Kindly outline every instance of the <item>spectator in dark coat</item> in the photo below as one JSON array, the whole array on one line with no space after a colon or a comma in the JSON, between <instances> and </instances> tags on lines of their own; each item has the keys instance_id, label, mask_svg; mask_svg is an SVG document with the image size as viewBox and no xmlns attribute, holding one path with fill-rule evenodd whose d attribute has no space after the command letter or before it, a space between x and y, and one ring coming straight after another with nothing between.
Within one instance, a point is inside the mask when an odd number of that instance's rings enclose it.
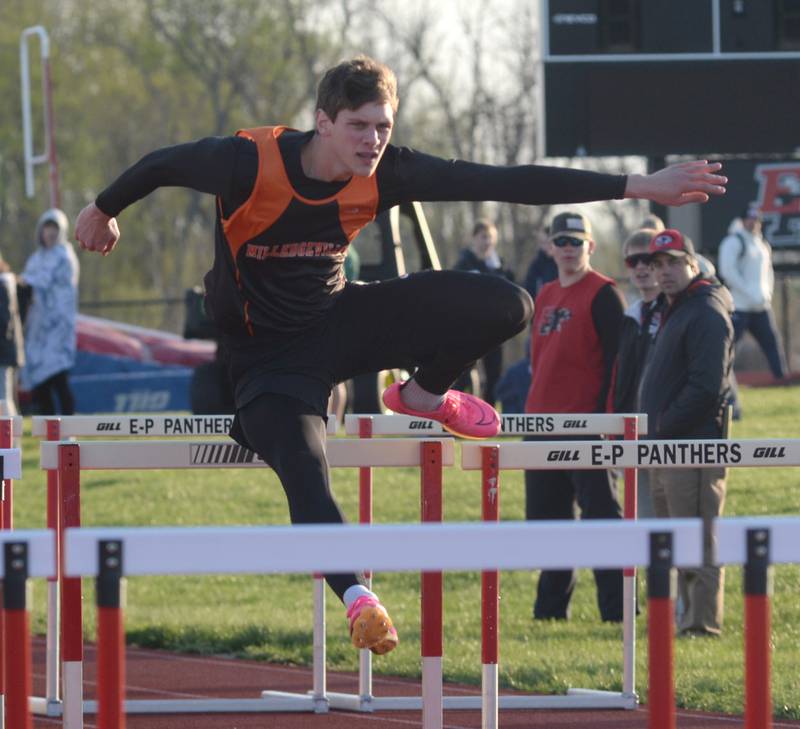
<instances>
[{"instance_id":1,"label":"spectator in dark coat","mask_svg":"<svg viewBox=\"0 0 800 729\"><path fill-rule=\"evenodd\" d=\"M558 269L551 252L547 226L539 232L537 253L527 270L523 286L534 300L543 286L547 283L554 280L558 277Z\"/></svg>"},{"instance_id":2,"label":"spectator in dark coat","mask_svg":"<svg viewBox=\"0 0 800 729\"><path fill-rule=\"evenodd\" d=\"M454 267L455 270L467 271L503 277L512 282L514 281L513 272L505 266L497 251L498 235L496 226L489 220L481 219L476 222L473 228L470 246L463 249ZM493 406L496 402L496 386L501 376L503 364L503 350L501 346L487 353L480 361L483 371L481 398ZM454 386L458 389L464 389L469 381L469 376L465 373Z\"/></svg>"},{"instance_id":3,"label":"spectator in dark coat","mask_svg":"<svg viewBox=\"0 0 800 729\"><path fill-rule=\"evenodd\" d=\"M0 416L13 416L18 414L15 395L17 369L24 364L24 347L21 322L18 305L16 276L12 273L6 261L0 255Z\"/></svg>"},{"instance_id":4,"label":"spectator in dark coat","mask_svg":"<svg viewBox=\"0 0 800 729\"><path fill-rule=\"evenodd\" d=\"M668 229L654 236L650 246L656 278L668 304L642 377L641 404L648 417L648 437L656 439L713 439L725 437L725 413L730 393L734 332L732 321L733 301L728 290L717 281L704 278L699 271L692 242L676 230ZM719 635L722 626L724 571L714 564L715 540L711 523L723 512L726 489L725 468L711 468L654 469L650 470L650 485L656 515L661 518L701 517L704 522L704 567L680 570L678 579L682 612L678 619L678 632L683 635Z\"/></svg>"}]
</instances>

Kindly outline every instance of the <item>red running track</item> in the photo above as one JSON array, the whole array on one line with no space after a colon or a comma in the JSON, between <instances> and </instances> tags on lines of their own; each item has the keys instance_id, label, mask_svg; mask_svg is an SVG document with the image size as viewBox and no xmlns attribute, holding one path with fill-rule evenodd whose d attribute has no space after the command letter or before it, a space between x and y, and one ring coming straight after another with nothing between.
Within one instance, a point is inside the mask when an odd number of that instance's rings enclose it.
<instances>
[{"instance_id":1,"label":"red running track","mask_svg":"<svg viewBox=\"0 0 800 729\"><path fill-rule=\"evenodd\" d=\"M311 687L310 669L269 664L257 661L200 656L131 648L127 652L127 698L258 698L262 689L305 692ZM126 719L127 729L260 729L276 727L283 729L395 729L421 727L421 712L411 711L364 714L336 710L325 714L302 713L240 714L129 715ZM647 710L643 707L633 711L500 711L500 724L503 729L546 727L564 729L647 729ZM745 726L743 718L679 711L678 729L739 729ZM404 679L375 676L373 682L375 695L419 695L419 682ZM481 725L480 711L444 711L444 729L478 729ZM33 650L34 694L41 696L44 690L44 640L36 637ZM357 675L328 671L328 690L357 693ZM94 698L95 682L95 650L93 645L86 645L85 698ZM472 695L480 693L477 687L447 684L444 695ZM35 729L51 729L61 726L61 719L36 717ZM800 727L800 722L776 722L772 725L777 729ZM97 725L95 715L86 715L85 729L94 729Z\"/></svg>"}]
</instances>

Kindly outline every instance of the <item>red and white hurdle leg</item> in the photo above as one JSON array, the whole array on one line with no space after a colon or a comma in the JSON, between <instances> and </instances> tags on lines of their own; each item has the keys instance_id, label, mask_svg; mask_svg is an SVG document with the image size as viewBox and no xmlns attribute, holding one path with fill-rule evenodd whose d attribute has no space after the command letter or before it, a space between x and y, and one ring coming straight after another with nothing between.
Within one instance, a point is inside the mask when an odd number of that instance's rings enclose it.
<instances>
[{"instance_id":1,"label":"red and white hurdle leg","mask_svg":"<svg viewBox=\"0 0 800 729\"><path fill-rule=\"evenodd\" d=\"M747 559L744 570L745 616L744 634L745 648L745 729L772 729L771 673L770 647L771 643L771 614L770 597L772 593L772 585L770 569L770 535L768 529L748 529L747 534Z\"/></svg>"},{"instance_id":2,"label":"red and white hurdle leg","mask_svg":"<svg viewBox=\"0 0 800 729\"><path fill-rule=\"evenodd\" d=\"M653 532L650 538L650 561L648 569L648 662L649 678L648 729L676 729L675 691L674 686L674 587L672 534L667 532Z\"/></svg>"},{"instance_id":3,"label":"red and white hurdle leg","mask_svg":"<svg viewBox=\"0 0 800 729\"><path fill-rule=\"evenodd\" d=\"M32 718L29 705L29 698L32 693L32 670L30 636L30 619L27 606L28 547L24 542L9 542L4 545L4 558L5 576L3 582L3 648L6 673L5 718L6 726L10 729L32 729Z\"/></svg>"},{"instance_id":4,"label":"red and white hurdle leg","mask_svg":"<svg viewBox=\"0 0 800 729\"><path fill-rule=\"evenodd\" d=\"M482 572L482 729L498 729L499 694L498 669L499 651L499 572L495 570ZM499 449L495 446L481 447L482 465L482 518L484 522L499 522Z\"/></svg>"},{"instance_id":5,"label":"red and white hurdle leg","mask_svg":"<svg viewBox=\"0 0 800 729\"><path fill-rule=\"evenodd\" d=\"M61 630L63 665L63 729L83 729L83 651L81 578L68 578L64 576L62 549L61 582ZM80 527L80 451L78 445L65 444L58 447L58 474L61 512L60 524L62 536L65 528Z\"/></svg>"},{"instance_id":6,"label":"red and white hurdle leg","mask_svg":"<svg viewBox=\"0 0 800 729\"><path fill-rule=\"evenodd\" d=\"M636 698L636 616L637 594L637 572L635 566L623 569L623 695ZM636 468L625 468L624 473L624 519L637 520L637 499L638 473ZM624 440L638 440L638 416L632 416L624 418L625 428Z\"/></svg>"},{"instance_id":7,"label":"red and white hurdle leg","mask_svg":"<svg viewBox=\"0 0 800 729\"><path fill-rule=\"evenodd\" d=\"M442 596L443 590L442 572L423 572L421 578L421 644L422 666L422 713L423 729L441 729L443 725L443 693L442 664L443 642L442 638L443 620ZM440 442L427 441L422 443L421 490L421 520L425 523L442 523L442 446Z\"/></svg>"}]
</instances>

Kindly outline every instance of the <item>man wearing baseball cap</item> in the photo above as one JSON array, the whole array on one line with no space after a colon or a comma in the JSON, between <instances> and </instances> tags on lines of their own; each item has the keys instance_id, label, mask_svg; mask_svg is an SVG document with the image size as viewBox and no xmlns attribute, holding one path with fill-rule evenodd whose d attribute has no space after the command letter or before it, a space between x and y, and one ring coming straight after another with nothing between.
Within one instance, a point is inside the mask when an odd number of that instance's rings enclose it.
<instances>
[{"instance_id":1,"label":"man wearing baseball cap","mask_svg":"<svg viewBox=\"0 0 800 729\"><path fill-rule=\"evenodd\" d=\"M648 414L648 437L654 439L711 439L724 437L725 414L730 396L730 379L733 357L732 299L727 289L714 279L706 278L700 273L692 241L673 228L654 234L648 249L652 257L655 277L667 301L660 329L650 350L641 385L641 409ZM723 569L714 565L715 540L711 528L712 520L722 514L726 489L725 468L697 468L693 469L651 469L650 487L656 517L701 517L704 522L704 567L678 571L682 612L678 619L679 635L719 635L723 617Z\"/></svg>"},{"instance_id":2,"label":"man wearing baseball cap","mask_svg":"<svg viewBox=\"0 0 800 729\"><path fill-rule=\"evenodd\" d=\"M531 332L531 357L532 379L525 410L531 413L581 413L604 412L624 314L624 300L613 280L593 270L589 261L596 247L589 220L579 213L565 212L554 217L550 229L550 247L558 272L558 278L544 285L538 294ZM622 514L614 480L608 471L564 470L526 471L526 518L534 520L573 519L578 505L583 519L619 519ZM567 619L576 577L574 570L543 570L539 579L533 613L534 619ZM603 621L616 622L622 620L623 582L621 570L594 570L600 616Z\"/></svg>"}]
</instances>

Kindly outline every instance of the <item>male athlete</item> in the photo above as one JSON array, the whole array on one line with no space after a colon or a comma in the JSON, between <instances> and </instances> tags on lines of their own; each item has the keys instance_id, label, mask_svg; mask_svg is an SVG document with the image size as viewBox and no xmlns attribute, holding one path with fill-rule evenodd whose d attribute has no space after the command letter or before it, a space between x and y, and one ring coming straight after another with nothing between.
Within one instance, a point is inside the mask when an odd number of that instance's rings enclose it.
<instances>
[{"instance_id":1,"label":"male athlete","mask_svg":"<svg viewBox=\"0 0 800 729\"><path fill-rule=\"evenodd\" d=\"M497 412L474 396L448 389L463 370L529 324L533 306L526 292L501 278L454 271L426 272L368 285L346 284L342 269L348 245L377 214L403 201L490 200L528 204L570 203L620 198L647 198L669 205L708 201L709 194L723 194L726 178L715 174L721 165L695 162L672 166L650 175L619 176L541 166L499 167L442 159L389 144L398 101L394 73L384 65L362 55L328 70L318 88L314 129L305 133L283 127L261 127L156 150L127 170L80 213L75 235L84 249L109 254L120 236L115 217L131 204L161 186L182 186L216 195L215 259L205 281L207 307L230 353L229 371L235 390L236 416L231 436L258 453L276 472L287 495L292 523L327 523L344 521L330 490L325 444L326 406L332 385L358 374L399 367L415 372L409 381L391 386L382 397L392 411L436 419L454 434L475 438L494 436L500 427ZM326 574L326 580L346 606L353 644L379 653L391 651L398 636L385 609L357 574Z\"/></svg>"}]
</instances>

